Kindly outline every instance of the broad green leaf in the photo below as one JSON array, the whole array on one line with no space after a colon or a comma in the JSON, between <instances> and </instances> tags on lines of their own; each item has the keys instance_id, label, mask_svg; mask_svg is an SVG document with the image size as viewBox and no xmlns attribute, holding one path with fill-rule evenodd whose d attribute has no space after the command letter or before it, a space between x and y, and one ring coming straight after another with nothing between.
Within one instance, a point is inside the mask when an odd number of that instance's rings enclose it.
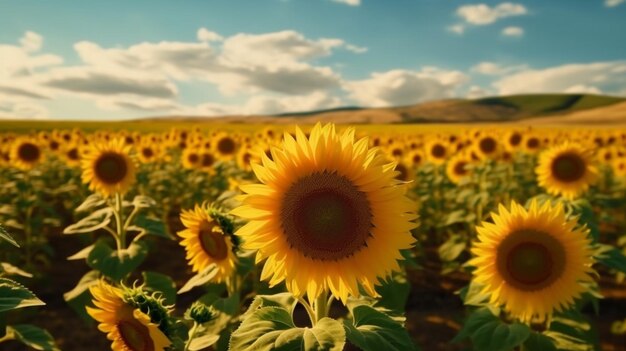
<instances>
[{"instance_id":1,"label":"broad green leaf","mask_svg":"<svg viewBox=\"0 0 626 351\"><path fill-rule=\"evenodd\" d=\"M100 273L96 270L91 270L81 277L81 278L75 287L71 291L67 292L63 295L65 301L69 301L76 298L81 294L89 289L89 288L97 283L100 277Z\"/></svg>"},{"instance_id":2,"label":"broad green leaf","mask_svg":"<svg viewBox=\"0 0 626 351\"><path fill-rule=\"evenodd\" d=\"M134 225L128 227L127 230L131 231L138 231L141 235L141 233L145 233L169 239L174 239L168 232L166 226L161 220L154 218L141 215L136 217L134 221Z\"/></svg>"},{"instance_id":3,"label":"broad green leaf","mask_svg":"<svg viewBox=\"0 0 626 351\"><path fill-rule=\"evenodd\" d=\"M91 251L95 246L95 244L92 244L82 249L78 252L68 257L67 260L75 260L86 259Z\"/></svg>"},{"instance_id":4,"label":"broad green leaf","mask_svg":"<svg viewBox=\"0 0 626 351\"><path fill-rule=\"evenodd\" d=\"M211 346L216 343L220 339L220 335L211 334L199 335L197 332L196 335L190 344L188 350L195 351L202 350Z\"/></svg>"},{"instance_id":5,"label":"broad green leaf","mask_svg":"<svg viewBox=\"0 0 626 351\"><path fill-rule=\"evenodd\" d=\"M452 342L456 342L469 337L477 350L494 351L508 351L522 344L529 336L531 331L527 325L518 323L509 324L504 322L499 318L491 313L488 308L482 308L473 312L466 321L462 329Z\"/></svg>"},{"instance_id":6,"label":"broad green leaf","mask_svg":"<svg viewBox=\"0 0 626 351\"><path fill-rule=\"evenodd\" d=\"M365 351L377 351L381 350L396 351L400 351L415 350L416 348L404 326L391 318L390 316L367 305L359 305L352 309L353 320L344 320L344 325L346 332L347 339L353 344Z\"/></svg>"},{"instance_id":7,"label":"broad green leaf","mask_svg":"<svg viewBox=\"0 0 626 351\"><path fill-rule=\"evenodd\" d=\"M525 349L530 351L534 350L549 351L557 351L557 347L552 339L540 333L532 332L523 344Z\"/></svg>"},{"instance_id":8,"label":"broad green leaf","mask_svg":"<svg viewBox=\"0 0 626 351\"><path fill-rule=\"evenodd\" d=\"M626 273L626 256L619 250L611 246L607 245L600 245L600 246L596 254L598 261L605 265L609 267L617 270L623 273Z\"/></svg>"},{"instance_id":9,"label":"broad green leaf","mask_svg":"<svg viewBox=\"0 0 626 351\"><path fill-rule=\"evenodd\" d=\"M133 198L132 205L137 208L147 208L152 207L156 205L156 201L153 199L147 196L143 195L138 195Z\"/></svg>"},{"instance_id":10,"label":"broad green leaf","mask_svg":"<svg viewBox=\"0 0 626 351\"><path fill-rule=\"evenodd\" d=\"M165 303L169 305L174 305L176 301L176 287L175 283L169 276L162 274L154 272L149 271L145 271L141 273L145 284L145 288L150 291L155 292L160 292L165 299Z\"/></svg>"},{"instance_id":11,"label":"broad green leaf","mask_svg":"<svg viewBox=\"0 0 626 351\"><path fill-rule=\"evenodd\" d=\"M17 247L20 247L17 243L7 231L1 226L0 227L0 238L5 240Z\"/></svg>"},{"instance_id":12,"label":"broad green leaf","mask_svg":"<svg viewBox=\"0 0 626 351\"><path fill-rule=\"evenodd\" d=\"M82 204L78 206L75 210L77 212L85 212L101 206L105 204L106 200L99 194L94 194L90 195L84 200Z\"/></svg>"},{"instance_id":13,"label":"broad green leaf","mask_svg":"<svg viewBox=\"0 0 626 351\"><path fill-rule=\"evenodd\" d=\"M45 303L36 297L30 290L18 283L12 280L4 278L0 278L0 312L26 307L46 305Z\"/></svg>"},{"instance_id":14,"label":"broad green leaf","mask_svg":"<svg viewBox=\"0 0 626 351\"><path fill-rule=\"evenodd\" d=\"M323 318L312 328L299 328L295 326L288 311L279 307L262 307L246 318L232 335L230 342L230 350L245 351L269 350L292 351L308 350L327 351L342 351L345 344L345 331L339 322L330 318Z\"/></svg>"},{"instance_id":15,"label":"broad green leaf","mask_svg":"<svg viewBox=\"0 0 626 351\"><path fill-rule=\"evenodd\" d=\"M212 264L207 266L204 270L198 273L187 281L187 283L178 291L178 295L189 291L195 287L203 285L210 281L216 276L218 272L216 264Z\"/></svg>"},{"instance_id":16,"label":"broad green leaf","mask_svg":"<svg viewBox=\"0 0 626 351\"><path fill-rule=\"evenodd\" d=\"M21 342L31 348L36 350L49 351L57 351L61 350L56 345L54 339L50 334L50 333L43 329L32 325L23 324L19 325L7 326L7 333L12 333L15 339Z\"/></svg>"},{"instance_id":17,"label":"broad green leaf","mask_svg":"<svg viewBox=\"0 0 626 351\"><path fill-rule=\"evenodd\" d=\"M113 214L113 210L108 207L101 209L96 211L92 213L78 222L69 226L64 229L63 233L67 234L90 233L102 228L106 227L111 221Z\"/></svg>"},{"instance_id":18,"label":"broad green leaf","mask_svg":"<svg viewBox=\"0 0 626 351\"><path fill-rule=\"evenodd\" d=\"M388 279L382 282L382 285L376 287L376 291L381 295L376 304L377 306L381 306L389 309L397 313L403 314L410 291L411 286L407 279L405 271L401 273L395 273Z\"/></svg>"},{"instance_id":19,"label":"broad green leaf","mask_svg":"<svg viewBox=\"0 0 626 351\"><path fill-rule=\"evenodd\" d=\"M243 316L246 317L250 315L260 308L265 307L279 307L283 308L289 312L292 313L297 303L296 299L295 299L291 293L281 293L273 295L257 295L252 302Z\"/></svg>"},{"instance_id":20,"label":"broad green leaf","mask_svg":"<svg viewBox=\"0 0 626 351\"><path fill-rule=\"evenodd\" d=\"M118 281L124 278L141 264L147 255L147 247L141 242L132 242L127 249L121 250L119 253L108 246L105 241L101 240L96 243L94 248L89 254L87 258L87 263L90 267L99 271L114 281Z\"/></svg>"}]
</instances>

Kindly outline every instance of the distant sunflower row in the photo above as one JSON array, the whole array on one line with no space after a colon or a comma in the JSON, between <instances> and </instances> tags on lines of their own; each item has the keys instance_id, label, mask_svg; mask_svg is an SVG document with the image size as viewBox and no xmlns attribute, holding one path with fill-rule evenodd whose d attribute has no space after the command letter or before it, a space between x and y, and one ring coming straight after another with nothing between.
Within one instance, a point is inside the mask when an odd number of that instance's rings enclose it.
<instances>
[{"instance_id":1,"label":"distant sunflower row","mask_svg":"<svg viewBox=\"0 0 626 351\"><path fill-rule=\"evenodd\" d=\"M517 155L530 155L538 160L536 171L538 183L550 193L571 198L577 197L597 181L599 174L598 166L609 167L617 177L626 178L626 131L616 131L576 129L564 130L537 130L530 128L518 128L494 127L490 128L469 128L456 132L368 133L370 146L378 148L391 161L396 161L397 179L404 181L414 180L417 169L426 164L440 166L451 183L457 184L471 175L473 165L483 162L512 163ZM168 163L177 162L184 168L204 171L212 173L218 163L233 162L243 171L250 172L254 163L260 164L263 158L273 159L272 148L279 144L283 131L273 127L266 127L253 133L216 131L206 133L197 128L188 130L174 129L163 133L113 132L101 130L88 134L80 130L58 130L20 135L9 133L1 135L0 166L11 167L26 171L35 167L49 158L61 160L71 167L93 168L98 156L113 150L126 158L128 171L133 171L136 167L135 163ZM114 167L114 161L107 161L102 168ZM92 178L87 170L85 181Z\"/></svg>"}]
</instances>

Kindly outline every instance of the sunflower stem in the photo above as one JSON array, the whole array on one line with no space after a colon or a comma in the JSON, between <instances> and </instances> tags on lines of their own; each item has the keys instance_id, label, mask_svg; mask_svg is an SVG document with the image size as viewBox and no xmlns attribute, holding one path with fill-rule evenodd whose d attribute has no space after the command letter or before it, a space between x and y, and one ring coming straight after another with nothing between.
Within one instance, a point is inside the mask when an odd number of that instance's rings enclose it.
<instances>
[{"instance_id":1,"label":"sunflower stem","mask_svg":"<svg viewBox=\"0 0 626 351\"><path fill-rule=\"evenodd\" d=\"M123 222L123 203L122 196L119 192L115 192L115 207L114 212L116 221L117 239L116 237L118 256L121 258L122 249L123 251L126 247L125 229L122 224Z\"/></svg>"},{"instance_id":2,"label":"sunflower stem","mask_svg":"<svg viewBox=\"0 0 626 351\"><path fill-rule=\"evenodd\" d=\"M184 350L185 351L189 350L191 343L195 336L195 334L199 325L198 323L194 321L194 323L192 327L189 332L189 337L185 345Z\"/></svg>"},{"instance_id":3,"label":"sunflower stem","mask_svg":"<svg viewBox=\"0 0 626 351\"><path fill-rule=\"evenodd\" d=\"M324 291L320 294L319 294L314 303L315 315L316 321L315 323L319 322L319 320L325 317L327 317L328 313L328 293L326 290L322 290Z\"/></svg>"}]
</instances>

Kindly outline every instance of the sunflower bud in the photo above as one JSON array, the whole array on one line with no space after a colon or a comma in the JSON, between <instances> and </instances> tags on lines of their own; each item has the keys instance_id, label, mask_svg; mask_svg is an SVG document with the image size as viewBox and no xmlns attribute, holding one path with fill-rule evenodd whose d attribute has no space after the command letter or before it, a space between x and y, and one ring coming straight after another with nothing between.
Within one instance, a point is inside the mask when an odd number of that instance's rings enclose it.
<instances>
[{"instance_id":1,"label":"sunflower bud","mask_svg":"<svg viewBox=\"0 0 626 351\"><path fill-rule=\"evenodd\" d=\"M198 324L202 324L208 322L214 318L215 314L212 308L203 303L199 301L195 301L189 308L187 312L187 315Z\"/></svg>"}]
</instances>

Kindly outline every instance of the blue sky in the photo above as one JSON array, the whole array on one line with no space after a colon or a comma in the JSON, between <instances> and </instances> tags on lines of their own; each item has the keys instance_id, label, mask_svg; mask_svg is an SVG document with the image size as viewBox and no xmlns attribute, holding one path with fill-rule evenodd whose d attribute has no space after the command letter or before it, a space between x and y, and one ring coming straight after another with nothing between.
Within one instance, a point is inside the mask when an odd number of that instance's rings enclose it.
<instances>
[{"instance_id":1,"label":"blue sky","mask_svg":"<svg viewBox=\"0 0 626 351\"><path fill-rule=\"evenodd\" d=\"M448 98L475 98L483 96L551 92L584 92L626 96L626 2L622 0L532 0L508 1L388 0L223 0L86 1L0 0L0 118L121 119L160 115L207 115L276 113L351 105L366 106L403 105Z\"/></svg>"}]
</instances>

